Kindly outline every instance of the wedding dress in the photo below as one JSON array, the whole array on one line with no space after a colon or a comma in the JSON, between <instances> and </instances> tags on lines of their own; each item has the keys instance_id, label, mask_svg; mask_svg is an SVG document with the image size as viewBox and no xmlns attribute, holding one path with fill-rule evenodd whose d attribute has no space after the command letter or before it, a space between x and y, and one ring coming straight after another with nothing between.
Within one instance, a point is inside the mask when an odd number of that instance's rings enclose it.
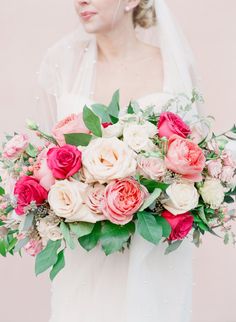
<instances>
[{"instance_id":1,"label":"wedding dress","mask_svg":"<svg viewBox=\"0 0 236 322\"><path fill-rule=\"evenodd\" d=\"M167 245L163 243L156 246L148 242L135 233L129 249L106 256L102 250L100 244L88 252L79 245L73 251L67 248L65 252L66 265L52 283L51 322L191 322L192 293L192 258L193 244L190 238L185 239L179 249L165 256L164 251ZM61 40L48 51L41 65L39 77L39 82L48 94L55 97L54 122L61 119L71 113L82 112L83 106L101 102L95 102L92 97L96 76L95 69L97 53L96 41L94 37L81 41L76 31ZM168 100L180 92L190 91L192 84L185 80L190 76L183 72L184 57L182 55L182 66L180 70L181 62L180 55L174 55L174 49L167 46L167 36L160 45L162 53L164 72L164 83L162 92L151 93L139 98L133 98L143 107L154 104L157 111ZM198 110L194 109L189 112L188 118L194 117ZM49 118L49 104L45 116ZM159 3L164 0L157 0Z\"/></svg>"}]
</instances>

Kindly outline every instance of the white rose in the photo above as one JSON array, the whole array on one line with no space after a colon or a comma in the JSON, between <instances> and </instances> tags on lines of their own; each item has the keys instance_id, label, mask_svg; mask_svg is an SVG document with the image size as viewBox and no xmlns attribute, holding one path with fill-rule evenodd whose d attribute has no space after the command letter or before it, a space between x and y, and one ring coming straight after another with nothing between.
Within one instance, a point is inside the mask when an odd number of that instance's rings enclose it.
<instances>
[{"instance_id":1,"label":"white rose","mask_svg":"<svg viewBox=\"0 0 236 322\"><path fill-rule=\"evenodd\" d=\"M224 189L219 179L213 178L211 179L207 179L204 183L203 187L200 188L200 193L204 201L205 202L210 205L211 208L213 209L217 209L220 207L224 200Z\"/></svg>"},{"instance_id":2,"label":"white rose","mask_svg":"<svg viewBox=\"0 0 236 322\"><path fill-rule=\"evenodd\" d=\"M149 151L153 151L155 150L155 146L152 141L151 138L152 138L157 134L157 130L156 126L149 122L145 122L144 124L130 123L126 124L123 133L123 139L125 143L135 151L138 153L142 151L143 150L149 152Z\"/></svg>"},{"instance_id":3,"label":"white rose","mask_svg":"<svg viewBox=\"0 0 236 322\"><path fill-rule=\"evenodd\" d=\"M62 234L58 225L59 225L60 220L59 218L55 216L50 215L45 217L40 219L40 220L37 224L37 229L41 238L42 238L43 245L47 245L46 244L49 239L53 241L55 241L63 238Z\"/></svg>"},{"instance_id":4,"label":"white rose","mask_svg":"<svg viewBox=\"0 0 236 322\"><path fill-rule=\"evenodd\" d=\"M102 217L91 212L87 206L86 207L85 201L87 194L88 185L82 182L65 180L56 181L56 182L51 188L48 195L48 201L52 209L58 217L65 218L67 222L82 221L95 223L97 221L102 220Z\"/></svg>"},{"instance_id":5,"label":"white rose","mask_svg":"<svg viewBox=\"0 0 236 322\"><path fill-rule=\"evenodd\" d=\"M126 144L114 136L113 138L99 138L91 141L87 148L84 152L82 156L83 172L86 182L91 183L97 181L102 184L110 181L116 179L127 177L135 174L136 166L137 166L136 155Z\"/></svg>"},{"instance_id":6,"label":"white rose","mask_svg":"<svg viewBox=\"0 0 236 322\"><path fill-rule=\"evenodd\" d=\"M105 128L102 128L102 137L108 138L113 137L119 137L121 136L123 132L124 124L120 121L118 121L118 122Z\"/></svg>"},{"instance_id":7,"label":"white rose","mask_svg":"<svg viewBox=\"0 0 236 322\"><path fill-rule=\"evenodd\" d=\"M176 182L172 184L166 189L166 192L169 198L162 201L164 208L171 212L171 213L175 215L182 214L189 211L193 209L198 205L199 195L196 188L195 189L194 184L186 182Z\"/></svg>"}]
</instances>

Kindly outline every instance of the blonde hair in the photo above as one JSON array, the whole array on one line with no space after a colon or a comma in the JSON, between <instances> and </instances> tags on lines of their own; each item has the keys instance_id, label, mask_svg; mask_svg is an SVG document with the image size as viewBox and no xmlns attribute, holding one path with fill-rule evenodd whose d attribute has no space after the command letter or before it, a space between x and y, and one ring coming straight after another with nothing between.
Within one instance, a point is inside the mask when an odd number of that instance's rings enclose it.
<instances>
[{"instance_id":1,"label":"blonde hair","mask_svg":"<svg viewBox=\"0 0 236 322\"><path fill-rule=\"evenodd\" d=\"M153 0L140 0L140 2L137 7L134 8L133 15L133 23L135 28L138 24L140 27L147 28L148 28L156 24L157 22L156 14Z\"/></svg>"}]
</instances>

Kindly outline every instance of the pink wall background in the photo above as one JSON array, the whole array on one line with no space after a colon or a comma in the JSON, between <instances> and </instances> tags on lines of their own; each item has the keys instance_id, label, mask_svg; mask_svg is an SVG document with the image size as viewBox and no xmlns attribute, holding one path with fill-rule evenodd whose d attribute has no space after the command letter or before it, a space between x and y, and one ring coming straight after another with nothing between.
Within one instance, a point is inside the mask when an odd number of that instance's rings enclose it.
<instances>
[{"instance_id":1,"label":"pink wall background","mask_svg":"<svg viewBox=\"0 0 236 322\"><path fill-rule=\"evenodd\" d=\"M45 50L55 41L74 28L76 21L72 1L64 0L57 1L53 0L42 1L36 0L0 0L0 135L4 132L22 128L27 117L36 118L35 104L37 93L36 72ZM216 118L216 130L220 131L231 126L236 119L236 58L236 4L235 0L168 0L168 3L180 22L194 51L202 79L202 88L206 102L205 106L208 114L214 114ZM195 251L194 260L194 278L193 291L194 301L192 322L236 322L235 294L236 290L236 249L232 246L224 246L221 240L217 240L210 236L204 240L204 245ZM46 274L37 278L34 277L34 264L32 259L26 256L23 260L19 257L10 257L6 260L1 258L0 263L1 288L0 297L1 308L0 313L0 322L47 322L49 317L50 283Z\"/></svg>"}]
</instances>

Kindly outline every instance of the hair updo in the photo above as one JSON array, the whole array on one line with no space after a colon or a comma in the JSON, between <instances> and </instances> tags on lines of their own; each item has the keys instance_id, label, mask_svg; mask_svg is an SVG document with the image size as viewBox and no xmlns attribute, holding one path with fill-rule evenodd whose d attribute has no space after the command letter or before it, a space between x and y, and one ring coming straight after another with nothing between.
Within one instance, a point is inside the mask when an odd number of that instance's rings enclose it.
<instances>
[{"instance_id":1,"label":"hair updo","mask_svg":"<svg viewBox=\"0 0 236 322\"><path fill-rule=\"evenodd\" d=\"M153 0L140 0L140 3L134 8L133 15L133 23L135 28L138 24L140 27L147 28L148 28L156 24L157 21L155 9Z\"/></svg>"}]
</instances>

